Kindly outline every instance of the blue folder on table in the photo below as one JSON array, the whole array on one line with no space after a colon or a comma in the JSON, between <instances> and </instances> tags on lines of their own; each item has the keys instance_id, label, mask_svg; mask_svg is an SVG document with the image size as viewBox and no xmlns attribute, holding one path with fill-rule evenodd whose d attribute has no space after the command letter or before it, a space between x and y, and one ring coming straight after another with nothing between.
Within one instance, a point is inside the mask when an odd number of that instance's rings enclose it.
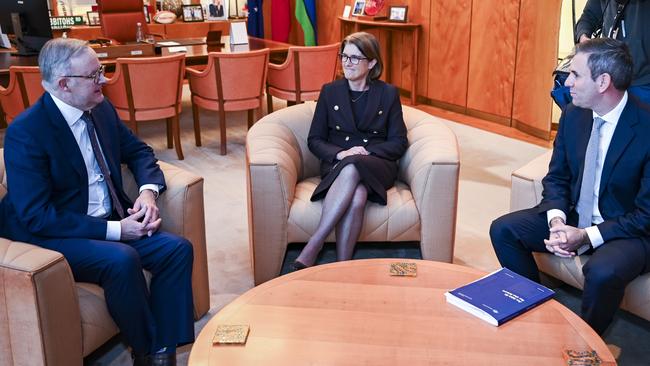
<instances>
[{"instance_id":1,"label":"blue folder on table","mask_svg":"<svg viewBox=\"0 0 650 366\"><path fill-rule=\"evenodd\" d=\"M553 291L506 268L501 268L473 282L445 293L446 298L448 302L486 321L494 326L498 326L549 299L554 295Z\"/></svg>"}]
</instances>

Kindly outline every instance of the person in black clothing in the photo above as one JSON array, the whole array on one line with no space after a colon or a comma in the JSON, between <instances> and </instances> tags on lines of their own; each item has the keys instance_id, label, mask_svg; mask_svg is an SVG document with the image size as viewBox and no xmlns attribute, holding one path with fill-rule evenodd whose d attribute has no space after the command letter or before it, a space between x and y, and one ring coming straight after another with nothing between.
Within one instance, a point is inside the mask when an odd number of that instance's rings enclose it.
<instances>
[{"instance_id":1,"label":"person in black clothing","mask_svg":"<svg viewBox=\"0 0 650 366\"><path fill-rule=\"evenodd\" d=\"M340 55L345 78L324 85L320 93L308 137L308 147L321 161L321 181L312 195L311 201L324 199L322 213L318 228L294 263L296 269L313 266L328 234L334 229L336 234L337 260L350 260L361 231L366 201L387 205L386 190L392 187L397 177L397 162L408 148L407 133L402 114L402 109L397 88L379 80L383 66L377 39L369 33L359 32L347 36L341 44Z\"/></svg>"},{"instance_id":2,"label":"person in black clothing","mask_svg":"<svg viewBox=\"0 0 650 366\"><path fill-rule=\"evenodd\" d=\"M634 77L629 92L648 104L650 103L650 1L646 0L588 0L581 16L576 25L576 43L587 41L599 29L601 37L609 37L623 41L628 45L634 64ZM614 23L618 12L622 9L620 20L617 28Z\"/></svg>"}]
</instances>

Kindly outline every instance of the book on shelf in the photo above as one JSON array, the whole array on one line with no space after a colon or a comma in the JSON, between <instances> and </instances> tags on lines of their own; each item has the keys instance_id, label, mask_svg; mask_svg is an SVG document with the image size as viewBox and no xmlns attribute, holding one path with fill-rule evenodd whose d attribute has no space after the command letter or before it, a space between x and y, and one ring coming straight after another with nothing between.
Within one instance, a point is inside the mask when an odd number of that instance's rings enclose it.
<instances>
[{"instance_id":1,"label":"book on shelf","mask_svg":"<svg viewBox=\"0 0 650 366\"><path fill-rule=\"evenodd\" d=\"M445 293L446 301L495 326L498 326L540 304L551 298L555 292L506 268L501 268L475 281Z\"/></svg>"}]
</instances>

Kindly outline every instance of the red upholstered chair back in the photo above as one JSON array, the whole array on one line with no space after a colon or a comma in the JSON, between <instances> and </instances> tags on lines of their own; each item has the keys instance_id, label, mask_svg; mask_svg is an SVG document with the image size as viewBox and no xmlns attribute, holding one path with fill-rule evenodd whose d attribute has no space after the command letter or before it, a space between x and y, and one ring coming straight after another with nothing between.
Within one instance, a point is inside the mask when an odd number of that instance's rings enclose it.
<instances>
[{"instance_id":1,"label":"red upholstered chair back","mask_svg":"<svg viewBox=\"0 0 650 366\"><path fill-rule=\"evenodd\" d=\"M103 89L104 95L109 99L116 109L119 117L137 134L138 130L137 122L165 119L167 120L167 128L168 148L175 147L179 160L183 159L180 137L179 115L181 111L182 85L185 72L185 53L162 57L132 58L118 58L116 64L116 71L112 78L108 80Z\"/></svg>"},{"instance_id":2,"label":"red upholstered chair back","mask_svg":"<svg viewBox=\"0 0 650 366\"><path fill-rule=\"evenodd\" d=\"M104 94L116 108L120 117L126 121L141 121L167 118L180 113L181 92L185 69L185 55L183 53L174 55L162 57L132 58L117 58L116 72L104 87Z\"/></svg>"},{"instance_id":3,"label":"red upholstered chair back","mask_svg":"<svg viewBox=\"0 0 650 366\"><path fill-rule=\"evenodd\" d=\"M143 31L147 33L147 26L143 10L143 4L142 0L97 0L98 7L103 35L108 38L110 38L122 43L133 41L136 39L136 31L138 22L142 23Z\"/></svg>"},{"instance_id":4,"label":"red upholstered chair back","mask_svg":"<svg viewBox=\"0 0 650 366\"><path fill-rule=\"evenodd\" d=\"M339 42L331 45L308 47L290 47L286 61L280 65L270 64L268 74L268 89L269 111L272 111L271 95L281 99L298 102L317 99L323 85L334 80L338 61Z\"/></svg>"},{"instance_id":5,"label":"red upholstered chair back","mask_svg":"<svg viewBox=\"0 0 650 366\"><path fill-rule=\"evenodd\" d=\"M9 70L10 72L10 79L9 84L6 89L0 86L0 103L2 110L5 114L6 122L9 123L19 114L38 100L44 92L41 82L41 75L38 67L34 66L25 67L11 66Z\"/></svg>"},{"instance_id":6,"label":"red upholstered chair back","mask_svg":"<svg viewBox=\"0 0 650 366\"><path fill-rule=\"evenodd\" d=\"M208 64L200 79L190 79L190 87L193 94L202 98L222 101L225 105L225 110L240 110L258 107L247 103L239 108L242 103L254 100L261 101L264 91L267 73L267 66L269 58L269 48L257 51L234 53L209 53Z\"/></svg>"}]
</instances>

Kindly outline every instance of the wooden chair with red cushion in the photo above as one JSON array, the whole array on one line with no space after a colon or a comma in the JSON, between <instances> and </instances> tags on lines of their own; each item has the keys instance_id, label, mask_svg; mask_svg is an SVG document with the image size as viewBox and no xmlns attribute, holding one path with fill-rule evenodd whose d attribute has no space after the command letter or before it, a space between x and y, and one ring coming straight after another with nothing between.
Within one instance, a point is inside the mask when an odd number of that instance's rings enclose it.
<instances>
[{"instance_id":1,"label":"wooden chair with red cushion","mask_svg":"<svg viewBox=\"0 0 650 366\"><path fill-rule=\"evenodd\" d=\"M8 124L19 114L37 101L41 97L44 92L41 82L42 80L39 68L35 66L11 66L9 70L9 83L6 89L0 86L0 105L5 115L5 119Z\"/></svg>"},{"instance_id":2,"label":"wooden chair with red cushion","mask_svg":"<svg viewBox=\"0 0 650 366\"><path fill-rule=\"evenodd\" d=\"M254 119L253 110L258 109L258 117L261 116L261 110L270 52L268 48L263 50L237 53L209 53L207 66L203 71L187 68L187 75L190 85L196 145L201 146L200 128L198 107L219 112L220 130L220 139L221 143L220 150L221 155L225 155L227 151L226 144L226 133L225 112L248 110L248 127L252 126Z\"/></svg>"},{"instance_id":3,"label":"wooden chair with red cushion","mask_svg":"<svg viewBox=\"0 0 650 366\"><path fill-rule=\"evenodd\" d=\"M280 65L270 63L269 67L267 85L267 110L269 114L273 111L272 96L296 103L311 100L317 100L321 89L323 85L334 80L338 61L338 52L340 43L336 43L324 46L306 47L290 47L286 61Z\"/></svg>"},{"instance_id":4,"label":"wooden chair with red cushion","mask_svg":"<svg viewBox=\"0 0 650 366\"><path fill-rule=\"evenodd\" d=\"M98 9L103 36L121 43L131 42L136 40L137 23L141 23L143 32L147 35L149 32L146 20L144 15L143 0L97 0ZM162 38L162 34L157 36Z\"/></svg>"},{"instance_id":5,"label":"wooden chair with red cushion","mask_svg":"<svg viewBox=\"0 0 650 366\"><path fill-rule=\"evenodd\" d=\"M172 56L139 58L117 58L116 63L116 71L112 78L108 80L104 88L104 95L109 99L116 109L119 117L137 134L138 130L137 122L166 119L167 123L167 136L168 148L175 147L179 160L184 160L180 139L179 115L181 111L182 86L185 68L185 54L177 54Z\"/></svg>"}]
</instances>

